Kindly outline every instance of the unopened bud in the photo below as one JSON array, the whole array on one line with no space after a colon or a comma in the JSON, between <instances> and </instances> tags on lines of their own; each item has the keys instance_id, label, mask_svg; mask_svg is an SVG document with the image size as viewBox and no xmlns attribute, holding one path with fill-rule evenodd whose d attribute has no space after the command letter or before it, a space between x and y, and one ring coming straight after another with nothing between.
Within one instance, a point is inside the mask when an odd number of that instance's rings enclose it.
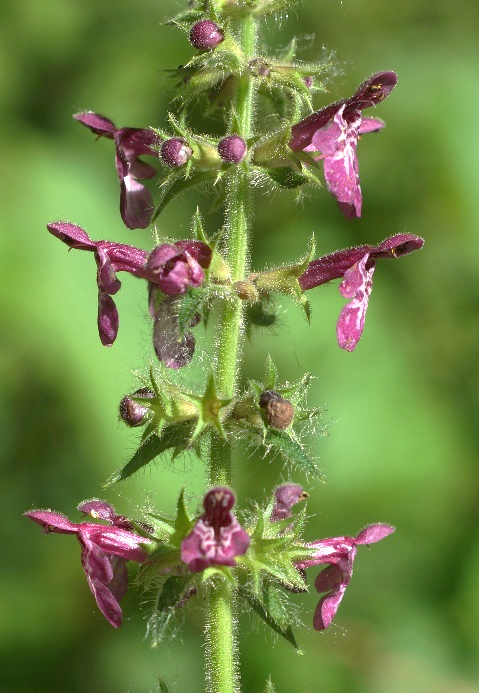
<instances>
[{"instance_id":1,"label":"unopened bud","mask_svg":"<svg viewBox=\"0 0 479 693\"><path fill-rule=\"evenodd\" d=\"M238 164L243 160L247 152L247 146L244 140L237 135L230 135L223 138L218 145L218 152L222 160L228 163Z\"/></svg>"},{"instance_id":2,"label":"unopened bud","mask_svg":"<svg viewBox=\"0 0 479 693\"><path fill-rule=\"evenodd\" d=\"M164 141L161 147L161 156L163 163L172 168L179 167L185 164L189 160L192 155L192 151L186 142L186 141L180 138L172 138Z\"/></svg>"},{"instance_id":3,"label":"unopened bud","mask_svg":"<svg viewBox=\"0 0 479 693\"><path fill-rule=\"evenodd\" d=\"M224 34L221 28L214 22L210 20L201 20L192 27L189 37L190 42L193 47L199 50L211 50L217 47L220 43L224 41Z\"/></svg>"},{"instance_id":4,"label":"unopened bud","mask_svg":"<svg viewBox=\"0 0 479 693\"><path fill-rule=\"evenodd\" d=\"M119 410L121 419L129 426L133 427L142 425L145 421L145 419L149 412L149 408L133 400L134 397L152 399L155 397L155 393L147 388L141 388L131 395L127 395L121 400Z\"/></svg>"},{"instance_id":5,"label":"unopened bud","mask_svg":"<svg viewBox=\"0 0 479 693\"><path fill-rule=\"evenodd\" d=\"M291 402L281 397L281 395L273 390L267 390L260 395L259 406L265 410L264 416L267 423L270 427L279 430L284 430L290 426L294 418L294 408Z\"/></svg>"}]
</instances>

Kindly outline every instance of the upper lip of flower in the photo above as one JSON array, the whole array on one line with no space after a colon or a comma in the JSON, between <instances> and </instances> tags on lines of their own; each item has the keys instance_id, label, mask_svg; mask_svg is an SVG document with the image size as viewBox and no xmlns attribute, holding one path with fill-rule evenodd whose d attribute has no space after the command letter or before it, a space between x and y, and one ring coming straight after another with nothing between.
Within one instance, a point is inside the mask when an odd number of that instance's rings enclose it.
<instances>
[{"instance_id":1,"label":"upper lip of flower","mask_svg":"<svg viewBox=\"0 0 479 693\"><path fill-rule=\"evenodd\" d=\"M347 118L353 111L360 110L374 106L388 96L397 83L397 74L392 71L383 71L372 75L362 83L351 97L339 100L319 110L293 126L290 147L293 151L301 150L310 145L314 134L318 129L325 126L344 105L344 117Z\"/></svg>"}]
</instances>

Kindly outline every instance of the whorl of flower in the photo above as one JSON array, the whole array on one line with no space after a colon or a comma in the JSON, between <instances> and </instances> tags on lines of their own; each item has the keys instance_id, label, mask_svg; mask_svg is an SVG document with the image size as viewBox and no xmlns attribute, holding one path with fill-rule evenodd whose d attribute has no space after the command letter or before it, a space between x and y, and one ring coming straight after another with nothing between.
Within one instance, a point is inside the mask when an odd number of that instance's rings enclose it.
<instances>
[{"instance_id":1,"label":"whorl of flower","mask_svg":"<svg viewBox=\"0 0 479 693\"><path fill-rule=\"evenodd\" d=\"M316 630L323 630L329 626L334 617L352 576L354 560L357 552L357 546L363 544L368 545L379 541L396 530L392 525L378 523L367 527L355 537L344 536L312 542L306 546L315 549L315 554L307 559L297 562L296 567L300 570L321 564L330 564L317 577L315 581L315 588L320 593L326 592L317 605L313 619L313 625Z\"/></svg>"},{"instance_id":2,"label":"whorl of flower","mask_svg":"<svg viewBox=\"0 0 479 693\"><path fill-rule=\"evenodd\" d=\"M132 525L125 517L117 515L113 507L104 501L93 500L80 503L77 509L94 517L107 521L108 525L87 522L73 523L65 515L49 510L37 510L26 512L25 515L42 527L45 533L75 534L82 548L81 561L91 591L102 614L113 627L120 627L122 619L122 612L119 602L127 591L128 575L126 564L129 560L141 563L147 560L148 555L141 545L150 544L149 540L131 531Z\"/></svg>"},{"instance_id":3,"label":"whorl of flower","mask_svg":"<svg viewBox=\"0 0 479 693\"><path fill-rule=\"evenodd\" d=\"M378 118L363 117L362 110L376 105L386 98L397 84L397 74L391 71L385 71L373 75L361 84L357 90L350 98L341 100L319 110L293 126L290 147L293 151L304 151L312 153L314 160L323 160L325 178L328 189L337 199L340 207L347 218L361 217L362 197L358 173L357 144L360 135L379 130L385 126L384 122Z\"/></svg>"},{"instance_id":4,"label":"whorl of flower","mask_svg":"<svg viewBox=\"0 0 479 693\"><path fill-rule=\"evenodd\" d=\"M71 248L93 252L97 266L98 306L98 326L101 342L106 346L112 345L117 337L119 321L116 305L111 297L119 291L121 284L116 275L121 270L147 280L154 285L158 284L160 274L151 270L148 266L149 252L136 247L104 240L93 241L82 228L71 223L62 221L48 224L47 227L51 234L58 238ZM184 293L185 275L189 272L195 276L189 285L196 286L202 266L208 266L211 255L211 249L199 241L180 241L175 245L164 244L170 248L177 247L176 253L170 274L179 278L177 284L178 293ZM159 245L152 253L163 247ZM174 285L173 277L169 285ZM190 268L194 264L194 273ZM168 274L168 269L163 272Z\"/></svg>"},{"instance_id":5,"label":"whorl of flower","mask_svg":"<svg viewBox=\"0 0 479 693\"><path fill-rule=\"evenodd\" d=\"M230 512L235 502L235 495L229 488L218 487L209 491L204 498L204 506L205 512L197 521L192 531L183 540L181 544L181 559L192 572L200 572L209 567L217 565L236 566L235 557L245 554L251 541L247 532L243 529L234 515Z\"/></svg>"},{"instance_id":6,"label":"whorl of flower","mask_svg":"<svg viewBox=\"0 0 479 693\"><path fill-rule=\"evenodd\" d=\"M222 160L227 163L238 164L243 160L247 152L247 146L245 141L237 135L232 134L225 137L218 143L218 152Z\"/></svg>"},{"instance_id":7,"label":"whorl of flower","mask_svg":"<svg viewBox=\"0 0 479 693\"><path fill-rule=\"evenodd\" d=\"M220 43L224 41L224 33L220 27L214 22L210 20L201 20L195 24L194 24L190 31L189 38L191 45L198 50L211 50L217 47Z\"/></svg>"},{"instance_id":8,"label":"whorl of flower","mask_svg":"<svg viewBox=\"0 0 479 693\"><path fill-rule=\"evenodd\" d=\"M376 246L364 245L338 251L311 262L306 270L299 278L300 287L304 291L323 284L337 278L344 278L338 289L343 297L352 300L342 308L337 324L337 337L339 346L350 352L354 350L362 334L369 297L372 289L372 279L377 259L398 258L421 248L425 243L423 238L410 234L396 234Z\"/></svg>"},{"instance_id":9,"label":"whorl of flower","mask_svg":"<svg viewBox=\"0 0 479 693\"><path fill-rule=\"evenodd\" d=\"M185 140L178 138L171 138L164 141L160 149L161 158L164 164L171 168L175 168L183 166L191 157L193 152Z\"/></svg>"},{"instance_id":10,"label":"whorl of flower","mask_svg":"<svg viewBox=\"0 0 479 693\"><path fill-rule=\"evenodd\" d=\"M120 401L119 410L120 416L124 423L131 427L141 426L145 422L145 418L148 414L149 408L134 400L133 397L138 397L151 399L155 397L155 393L148 388L141 388L133 393L133 395L127 395Z\"/></svg>"},{"instance_id":11,"label":"whorl of flower","mask_svg":"<svg viewBox=\"0 0 479 693\"><path fill-rule=\"evenodd\" d=\"M113 140L115 144L116 164L120 186L120 211L123 221L128 228L132 229L148 227L154 210L152 197L150 191L138 181L150 179L156 175L156 169L139 158L142 154L158 157L158 148L161 141L158 136L153 130L137 128L123 128L117 129L112 121L102 115L92 112L80 112L72 117L90 129L94 134Z\"/></svg>"},{"instance_id":12,"label":"whorl of flower","mask_svg":"<svg viewBox=\"0 0 479 693\"><path fill-rule=\"evenodd\" d=\"M274 504L270 518L272 522L290 518L293 516L291 510L293 506L309 497L308 493L304 491L301 485L292 483L280 486L275 490L274 499Z\"/></svg>"}]
</instances>

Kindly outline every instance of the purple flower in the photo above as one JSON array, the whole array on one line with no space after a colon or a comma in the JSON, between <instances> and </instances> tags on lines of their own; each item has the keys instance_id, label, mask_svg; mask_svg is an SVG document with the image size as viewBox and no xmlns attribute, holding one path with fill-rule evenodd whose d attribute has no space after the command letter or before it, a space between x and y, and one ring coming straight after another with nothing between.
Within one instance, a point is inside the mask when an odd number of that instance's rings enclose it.
<instances>
[{"instance_id":1,"label":"purple flower","mask_svg":"<svg viewBox=\"0 0 479 693\"><path fill-rule=\"evenodd\" d=\"M290 146L293 151L302 151L311 152L315 160L323 159L325 179L328 189L337 199L340 207L347 218L361 217L362 198L358 172L358 162L356 152L359 136L383 128L385 124L381 119L362 116L362 110L376 105L388 96L397 83L397 75L393 72L388 71L375 74L361 84L352 97L338 101L320 110L293 126Z\"/></svg>"},{"instance_id":2,"label":"purple flower","mask_svg":"<svg viewBox=\"0 0 479 693\"><path fill-rule=\"evenodd\" d=\"M91 130L94 134L114 140L116 155L116 165L120 186L120 211L123 221L128 228L132 229L148 227L154 210L152 197L150 191L138 181L153 178L157 169L138 158L142 155L150 155L158 157L159 138L153 130L137 128L125 128L117 129L112 121L101 115L91 112L81 112L72 116Z\"/></svg>"},{"instance_id":3,"label":"purple flower","mask_svg":"<svg viewBox=\"0 0 479 693\"><path fill-rule=\"evenodd\" d=\"M198 519L192 531L183 540L181 544L181 559L192 572L200 572L211 566L219 565L236 566L235 557L243 555L247 551L250 541L249 535L240 525L237 519L230 511L235 502L235 496L229 488L219 487L209 491L204 498L205 513Z\"/></svg>"},{"instance_id":4,"label":"purple flower","mask_svg":"<svg viewBox=\"0 0 479 693\"><path fill-rule=\"evenodd\" d=\"M46 225L49 231L71 248L90 251L94 253L97 266L97 282L99 294L98 307L98 328L101 341L106 346L113 345L118 332L119 318L115 303L111 297L119 291L121 283L116 276L117 272L124 271L146 280L155 285L161 285L170 293L183 294L189 286L197 286L202 283L204 276L202 266L207 267L211 258L211 249L199 241L180 241L175 245L168 244L160 245L152 251L153 262L149 264L149 252L136 247L104 240L93 241L83 229L69 222L56 222ZM158 262L158 256L171 258L162 265ZM166 247L166 254L161 250Z\"/></svg>"},{"instance_id":5,"label":"purple flower","mask_svg":"<svg viewBox=\"0 0 479 693\"><path fill-rule=\"evenodd\" d=\"M147 269L150 275L155 278L153 283L157 284L161 291L168 296L175 296L184 294L191 287L196 287L202 284L204 280L204 272L198 261L186 250L184 250L176 245L165 243L153 249L149 256L147 264Z\"/></svg>"},{"instance_id":6,"label":"purple flower","mask_svg":"<svg viewBox=\"0 0 479 693\"><path fill-rule=\"evenodd\" d=\"M337 337L339 346L350 352L354 350L362 334L369 297L372 289L372 279L377 259L386 258L397 258L422 248L425 240L420 237L409 234L397 234L385 240L376 246L365 245L342 250L320 258L311 262L306 270L299 278L299 283L302 290L308 290L337 278L344 278L339 288L341 295L352 300L342 308L337 324Z\"/></svg>"},{"instance_id":7,"label":"purple flower","mask_svg":"<svg viewBox=\"0 0 479 693\"><path fill-rule=\"evenodd\" d=\"M291 508L297 503L306 499L309 494L303 490L302 486L295 484L286 484L276 488L274 496L275 500L271 515L271 522L275 522L280 520L287 519L292 517Z\"/></svg>"},{"instance_id":8,"label":"purple flower","mask_svg":"<svg viewBox=\"0 0 479 693\"><path fill-rule=\"evenodd\" d=\"M354 559L356 555L358 545L364 544L368 545L379 541L396 530L393 526L385 524L375 524L367 527L355 537L344 536L312 542L306 545L315 550L315 554L309 558L296 563L296 567L300 570L321 564L330 564L317 577L315 581L315 588L319 593L326 592L317 605L313 619L313 625L316 630L323 630L328 627L334 617L352 576Z\"/></svg>"},{"instance_id":9,"label":"purple flower","mask_svg":"<svg viewBox=\"0 0 479 693\"><path fill-rule=\"evenodd\" d=\"M87 578L90 589L102 614L113 627L120 627L122 619L122 612L119 602L126 592L128 581L126 562L130 560L141 563L147 560L148 555L141 545L152 543L148 540L132 531L132 525L125 517L117 515L113 507L104 501L92 500L81 503L78 507L80 511L111 523L106 525L87 522L73 523L65 515L49 510L35 510L24 514L32 520L43 527L45 533L75 534L82 548L81 558L82 566Z\"/></svg>"}]
</instances>

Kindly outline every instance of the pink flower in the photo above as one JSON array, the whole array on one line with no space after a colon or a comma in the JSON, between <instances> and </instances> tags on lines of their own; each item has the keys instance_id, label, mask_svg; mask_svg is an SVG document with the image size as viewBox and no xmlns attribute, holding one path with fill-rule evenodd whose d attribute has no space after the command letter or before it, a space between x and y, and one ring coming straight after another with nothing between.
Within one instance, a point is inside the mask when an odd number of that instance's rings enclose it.
<instances>
[{"instance_id":1,"label":"pink flower","mask_svg":"<svg viewBox=\"0 0 479 693\"><path fill-rule=\"evenodd\" d=\"M342 296L351 300L343 308L337 321L337 337L339 346L350 352L354 350L362 334L369 298L372 288L372 279L377 259L397 258L422 248L425 239L411 234L397 234L385 240L376 246L364 245L337 251L328 255L312 261L306 270L299 278L300 287L304 291L326 283L333 279L343 277L339 289Z\"/></svg>"},{"instance_id":2,"label":"pink flower","mask_svg":"<svg viewBox=\"0 0 479 693\"><path fill-rule=\"evenodd\" d=\"M316 630L324 630L329 626L334 617L352 576L354 559L356 555L358 545L364 544L368 545L379 541L395 531L395 528L387 524L375 524L367 527L355 537L344 536L312 542L306 545L316 550L314 555L296 563L296 567L300 570L321 564L330 564L317 577L315 581L315 587L318 592L326 592L317 605L313 619L313 625Z\"/></svg>"},{"instance_id":3,"label":"pink flower","mask_svg":"<svg viewBox=\"0 0 479 693\"><path fill-rule=\"evenodd\" d=\"M98 306L98 328L102 345L109 346L113 344L117 336L119 324L118 310L112 298L120 289L121 283L117 276L117 272L124 271L148 281L170 296L184 294L189 287L199 286L204 281L204 273L202 267L207 267L211 259L211 249L204 243L194 240L179 241L174 244L164 244L156 247L151 253L136 247L104 240L93 241L82 228L69 222L55 222L47 225L49 232L71 248L93 252L97 266Z\"/></svg>"},{"instance_id":4,"label":"pink flower","mask_svg":"<svg viewBox=\"0 0 479 693\"><path fill-rule=\"evenodd\" d=\"M26 516L43 527L45 533L75 534L82 548L81 561L91 591L102 614L113 627L120 627L122 619L122 612L119 602L126 592L128 581L126 562L131 560L142 564L149 556L141 546L152 542L132 531L133 527L125 517L117 515L113 507L103 501L93 500L84 502L77 506L79 510L110 523L106 525L87 522L73 523L65 515L49 510L38 510L26 512Z\"/></svg>"},{"instance_id":5,"label":"pink flower","mask_svg":"<svg viewBox=\"0 0 479 693\"><path fill-rule=\"evenodd\" d=\"M230 511L235 502L235 496L229 488L218 487L209 491L204 498L205 513L198 519L193 529L183 540L181 544L181 559L192 572L200 572L209 567L217 565L236 566L235 557L245 554L251 541L249 535L241 526L236 518Z\"/></svg>"},{"instance_id":6,"label":"pink flower","mask_svg":"<svg viewBox=\"0 0 479 693\"><path fill-rule=\"evenodd\" d=\"M293 151L302 151L310 152L315 160L323 160L325 178L328 189L336 198L343 213L349 218L361 216L362 198L358 170L358 163L356 151L360 135L379 130L386 124L380 119L362 116L362 110L376 105L388 96L397 83L397 75L393 72L387 71L374 74L362 84L350 98L341 100L320 110L293 126L290 146Z\"/></svg>"}]
</instances>

